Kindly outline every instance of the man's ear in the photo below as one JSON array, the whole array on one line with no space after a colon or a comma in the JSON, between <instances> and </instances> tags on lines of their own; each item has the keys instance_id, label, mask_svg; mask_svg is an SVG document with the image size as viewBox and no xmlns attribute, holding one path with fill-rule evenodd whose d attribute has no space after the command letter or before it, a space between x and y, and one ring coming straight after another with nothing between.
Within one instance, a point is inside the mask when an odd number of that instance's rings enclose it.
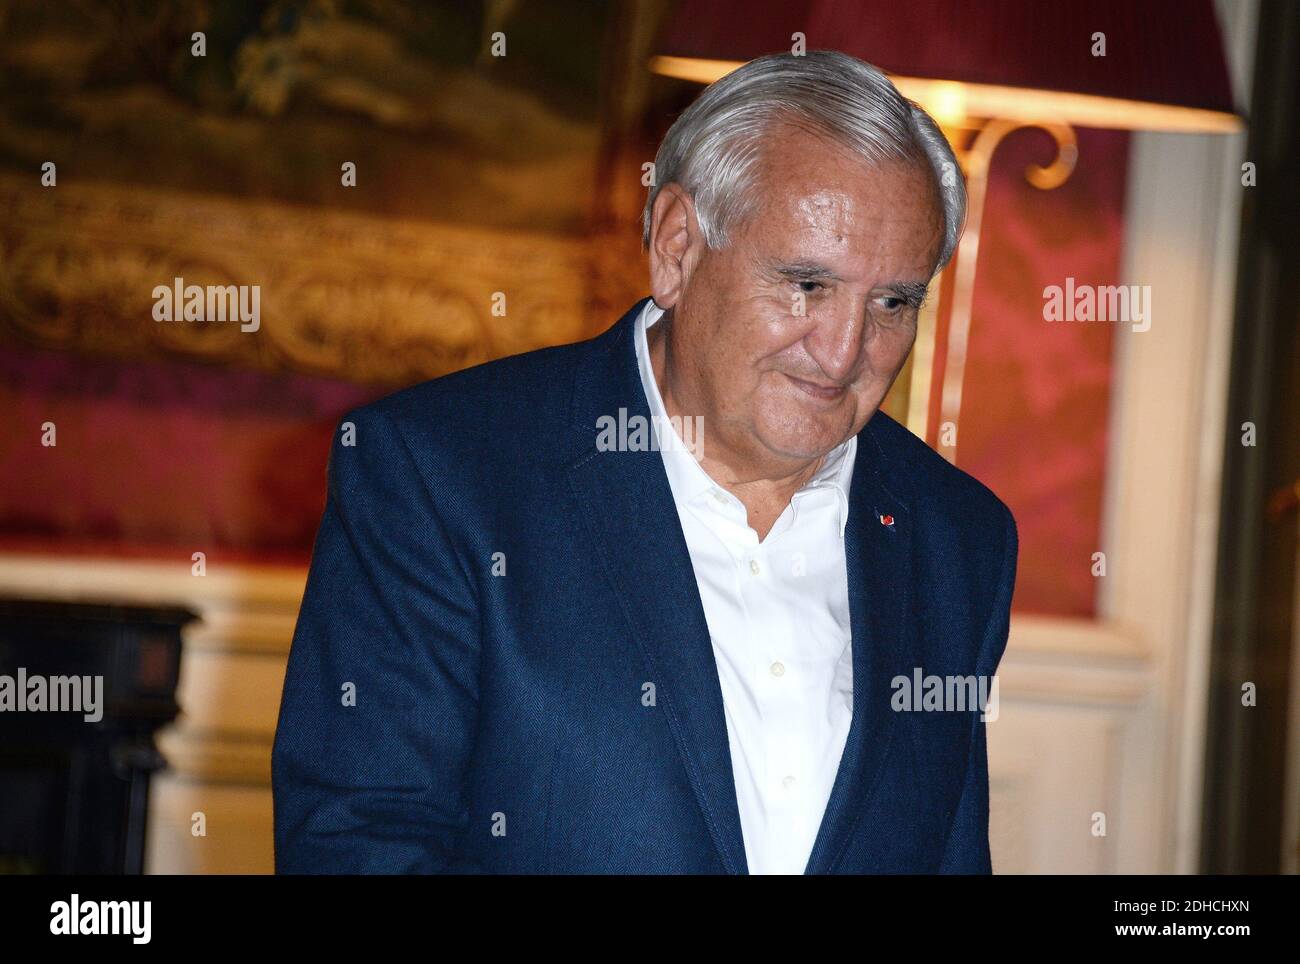
<instances>
[{"instance_id":1,"label":"man's ear","mask_svg":"<svg viewBox=\"0 0 1300 964\"><path fill-rule=\"evenodd\" d=\"M679 184L670 183L663 186L656 196L652 209L649 255L649 267L651 290L655 303L664 310L672 308L681 297L704 243L699 228L694 201Z\"/></svg>"}]
</instances>

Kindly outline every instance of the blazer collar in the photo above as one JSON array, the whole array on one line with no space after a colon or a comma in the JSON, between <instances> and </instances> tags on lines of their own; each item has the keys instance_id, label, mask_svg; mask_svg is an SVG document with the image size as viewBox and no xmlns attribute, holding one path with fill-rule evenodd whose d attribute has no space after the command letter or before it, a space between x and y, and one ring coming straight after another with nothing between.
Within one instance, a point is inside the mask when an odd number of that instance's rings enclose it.
<instances>
[{"instance_id":1,"label":"blazer collar","mask_svg":"<svg viewBox=\"0 0 1300 964\"><path fill-rule=\"evenodd\" d=\"M602 419L640 416L649 424L650 409L640 379L633 337L638 316L648 299L642 299L605 333L592 340L576 367L572 411L575 444L568 475L590 537L611 581L640 650L720 860L729 873L747 873L720 683L691 560L660 453L648 446L638 451L602 451L596 446ZM890 680L909 673L901 635L909 601L912 531L908 506L885 486L886 454L872 425L887 417L878 412L858 436L845 537L854 673L853 718L835 782L807 867L808 873L831 872L871 800L894 730L895 715L890 708Z\"/></svg>"}]
</instances>

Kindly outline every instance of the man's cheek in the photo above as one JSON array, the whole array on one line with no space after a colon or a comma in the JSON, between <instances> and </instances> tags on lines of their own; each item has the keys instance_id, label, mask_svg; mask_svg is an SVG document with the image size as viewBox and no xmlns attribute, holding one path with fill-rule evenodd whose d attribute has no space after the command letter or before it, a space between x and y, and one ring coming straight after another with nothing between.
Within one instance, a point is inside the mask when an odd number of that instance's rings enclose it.
<instances>
[{"instance_id":1,"label":"man's cheek","mask_svg":"<svg viewBox=\"0 0 1300 964\"><path fill-rule=\"evenodd\" d=\"M869 343L869 350L874 360L887 367L894 362L901 364L905 359L915 340L916 330L915 324L903 319L894 321L873 324L873 337Z\"/></svg>"}]
</instances>

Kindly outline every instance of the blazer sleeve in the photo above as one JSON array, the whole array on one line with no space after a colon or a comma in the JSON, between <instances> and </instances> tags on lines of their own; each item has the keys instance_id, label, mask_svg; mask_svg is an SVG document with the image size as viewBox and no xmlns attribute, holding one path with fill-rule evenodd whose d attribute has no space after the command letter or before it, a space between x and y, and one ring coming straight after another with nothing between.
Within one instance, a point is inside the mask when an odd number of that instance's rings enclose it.
<instances>
[{"instance_id":1,"label":"blazer sleeve","mask_svg":"<svg viewBox=\"0 0 1300 964\"><path fill-rule=\"evenodd\" d=\"M328 495L289 656L272 758L276 871L282 873L391 873L436 872L448 869L467 821L466 775L477 719L480 634L475 585L438 515L437 499L398 428L382 413L366 407L345 417L334 439L328 470ZM353 445L346 444L348 423L353 426Z\"/></svg>"},{"instance_id":2,"label":"blazer sleeve","mask_svg":"<svg viewBox=\"0 0 1300 964\"><path fill-rule=\"evenodd\" d=\"M987 755L987 724L980 719L981 713L977 711L972 714L972 731L964 787L949 832L939 870L943 874L992 874L988 837L989 811L989 785ZM977 675L993 678L1008 641L1010 606L1015 580L1018 551L1018 537L1014 518L1005 506L1006 536L1002 569L977 665Z\"/></svg>"}]
</instances>

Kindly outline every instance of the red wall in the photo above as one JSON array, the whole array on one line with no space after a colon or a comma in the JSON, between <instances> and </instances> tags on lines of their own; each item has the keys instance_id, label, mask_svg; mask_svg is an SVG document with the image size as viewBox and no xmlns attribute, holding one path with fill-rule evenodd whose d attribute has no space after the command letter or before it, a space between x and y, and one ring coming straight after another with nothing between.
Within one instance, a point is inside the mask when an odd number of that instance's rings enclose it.
<instances>
[{"instance_id":1,"label":"red wall","mask_svg":"<svg viewBox=\"0 0 1300 964\"><path fill-rule=\"evenodd\" d=\"M1043 289L1073 276L1077 282L1100 285L1134 281L1120 277L1129 135L1125 132L1078 130L1079 161L1069 181L1052 191L1041 191L1026 182L1022 173L1028 164L1048 162L1055 144L1040 130L1011 134L995 155L981 241L958 444L958 465L991 486L1014 511L1020 534L1020 561L1014 605L1018 611L1067 616L1094 616L1097 584L1091 573L1091 555L1099 549L1112 373L1114 322L1050 323L1043 320Z\"/></svg>"},{"instance_id":2,"label":"red wall","mask_svg":"<svg viewBox=\"0 0 1300 964\"><path fill-rule=\"evenodd\" d=\"M344 411L377 395L376 390L301 376L278 377L169 362L123 363L45 351L0 349L0 547L7 549L187 558L196 550L231 558L289 562L307 560L323 504L326 460L333 428ZM57 446L42 447L42 423L55 423Z\"/></svg>"}]
</instances>

